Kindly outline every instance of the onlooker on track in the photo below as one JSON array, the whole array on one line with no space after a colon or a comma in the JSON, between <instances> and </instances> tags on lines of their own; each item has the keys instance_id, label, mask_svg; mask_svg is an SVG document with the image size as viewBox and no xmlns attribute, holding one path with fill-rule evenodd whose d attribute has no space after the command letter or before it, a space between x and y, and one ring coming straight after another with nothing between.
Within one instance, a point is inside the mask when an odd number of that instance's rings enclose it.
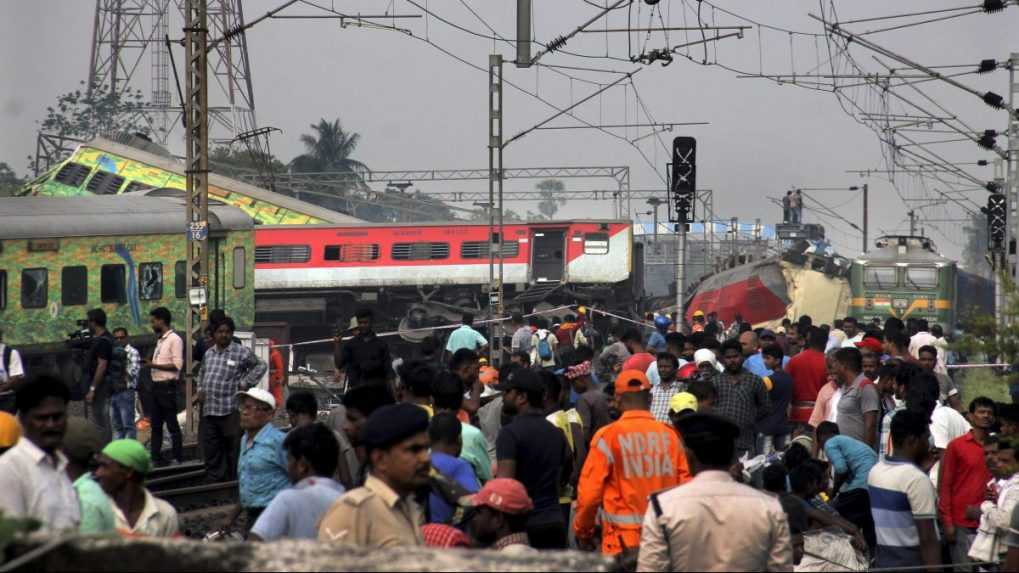
<instances>
[{"instance_id":1,"label":"onlooker on track","mask_svg":"<svg viewBox=\"0 0 1019 573\"><path fill-rule=\"evenodd\" d=\"M81 417L69 417L62 449L68 460L66 471L77 494L81 513L81 521L78 531L83 534L96 534L111 533L115 531L115 520L112 502L92 476L92 472L97 468L96 456L102 449L102 437L99 429L89 421Z\"/></svg>"},{"instance_id":2,"label":"onlooker on track","mask_svg":"<svg viewBox=\"0 0 1019 573\"><path fill-rule=\"evenodd\" d=\"M287 455L287 472L292 486L278 493L258 518L248 535L249 540L260 541L271 541L279 539L318 539L318 523L321 518L344 492L344 487L332 478L340 456L338 443L331 430L319 423L312 423L290 430L282 445Z\"/></svg>"},{"instance_id":3,"label":"onlooker on track","mask_svg":"<svg viewBox=\"0 0 1019 573\"><path fill-rule=\"evenodd\" d=\"M202 404L202 446L207 473L212 481L229 481L237 476L237 453L239 449L240 428L237 395L256 385L267 370L267 365L249 349L233 341L235 326L232 319L225 317L216 327L214 334L215 345L205 352L198 376L198 392L197 401Z\"/></svg>"},{"instance_id":4,"label":"onlooker on track","mask_svg":"<svg viewBox=\"0 0 1019 573\"><path fill-rule=\"evenodd\" d=\"M176 462L183 462L183 442L181 429L177 419L178 408L177 397L181 371L184 367L183 342L180 336L171 329L172 314L163 306L150 311L150 323L157 340L152 359L142 361L142 368L150 368L152 384L149 402L151 429L150 447L153 461L157 466L163 463L161 451L163 443L163 429L164 423L170 433L173 457Z\"/></svg>"},{"instance_id":5,"label":"onlooker on track","mask_svg":"<svg viewBox=\"0 0 1019 573\"><path fill-rule=\"evenodd\" d=\"M243 392L238 392L240 416L240 426L244 433L241 440L238 465L239 508L246 512L248 529L255 524L260 515L279 492L289 486L288 463L283 447L285 435L271 424L277 406L271 393L261 389L253 388Z\"/></svg>"},{"instance_id":6,"label":"onlooker on track","mask_svg":"<svg viewBox=\"0 0 1019 573\"><path fill-rule=\"evenodd\" d=\"M124 536L167 537L177 536L179 532L178 516L176 510L168 503L152 495L144 486L145 477L151 471L151 461L149 453L142 444L135 440L124 439L114 441L107 445L99 456L96 477L105 492L114 502L113 508L117 532Z\"/></svg>"}]
</instances>

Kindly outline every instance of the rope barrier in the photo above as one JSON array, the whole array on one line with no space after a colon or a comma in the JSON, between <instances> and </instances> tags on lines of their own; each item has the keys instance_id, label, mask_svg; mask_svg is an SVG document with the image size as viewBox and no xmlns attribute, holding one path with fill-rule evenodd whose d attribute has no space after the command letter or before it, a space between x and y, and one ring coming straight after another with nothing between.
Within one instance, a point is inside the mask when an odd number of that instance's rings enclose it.
<instances>
[{"instance_id":1,"label":"rope barrier","mask_svg":"<svg viewBox=\"0 0 1019 573\"><path fill-rule=\"evenodd\" d=\"M981 368L1006 368L1011 366L1010 364L994 363L987 363L985 364L965 364L947 365L946 368L949 369L958 369Z\"/></svg>"},{"instance_id":2,"label":"rope barrier","mask_svg":"<svg viewBox=\"0 0 1019 573\"><path fill-rule=\"evenodd\" d=\"M588 312L598 313L607 316L611 317L640 326L648 328L656 328L653 324L642 321L638 321L602 310L594 308L588 308Z\"/></svg>"},{"instance_id":3,"label":"rope barrier","mask_svg":"<svg viewBox=\"0 0 1019 573\"><path fill-rule=\"evenodd\" d=\"M404 330L390 331L376 334L377 337L387 337L416 332L428 332L438 330L449 330L461 327L462 323L453 323L444 325ZM273 347L278 348L288 348L318 344L331 343L335 341L335 337L284 344L278 344ZM523 315L525 318L558 312L575 308L576 305L566 305L558 307ZM499 317L501 318L488 319L476 322L475 324L486 324L502 322L510 320L510 317ZM352 340L355 336L343 336L340 341Z\"/></svg>"}]
</instances>

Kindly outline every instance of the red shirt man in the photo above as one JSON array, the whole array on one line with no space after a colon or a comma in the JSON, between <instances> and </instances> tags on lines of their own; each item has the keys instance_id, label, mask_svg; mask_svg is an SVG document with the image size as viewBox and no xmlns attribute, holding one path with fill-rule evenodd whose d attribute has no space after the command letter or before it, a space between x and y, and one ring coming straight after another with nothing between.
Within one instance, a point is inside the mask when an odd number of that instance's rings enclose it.
<instances>
[{"instance_id":1,"label":"red shirt man","mask_svg":"<svg viewBox=\"0 0 1019 573\"><path fill-rule=\"evenodd\" d=\"M938 511L943 524L946 539L951 543L955 542L956 528L961 527L975 530L979 525L979 511L970 512L975 518L967 517L967 507L979 508L985 497L988 482L993 478L986 465L983 444L994 418L995 406L994 402L987 398L976 398L970 405L971 431L951 441L945 450L941 460Z\"/></svg>"},{"instance_id":2,"label":"red shirt man","mask_svg":"<svg viewBox=\"0 0 1019 573\"><path fill-rule=\"evenodd\" d=\"M818 393L827 381L827 373L824 349L827 343L827 337L821 329L811 327L807 339L808 347L804 350L791 358L785 370L793 380L793 391L790 421L807 423L813 411Z\"/></svg>"}]
</instances>

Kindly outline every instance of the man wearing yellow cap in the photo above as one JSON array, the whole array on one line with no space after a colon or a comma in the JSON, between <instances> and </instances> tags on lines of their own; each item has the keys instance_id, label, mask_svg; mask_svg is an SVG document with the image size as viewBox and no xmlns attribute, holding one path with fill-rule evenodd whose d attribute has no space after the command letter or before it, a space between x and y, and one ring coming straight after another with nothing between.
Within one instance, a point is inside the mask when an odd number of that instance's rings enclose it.
<instances>
[{"instance_id":1,"label":"man wearing yellow cap","mask_svg":"<svg viewBox=\"0 0 1019 573\"><path fill-rule=\"evenodd\" d=\"M153 496L144 486L145 477L151 470L151 459L149 453L139 441L129 439L111 441L98 456L98 467L96 477L104 491L114 502L114 517L117 531L123 536L170 537L178 535L178 518L176 510L167 502Z\"/></svg>"},{"instance_id":2,"label":"man wearing yellow cap","mask_svg":"<svg viewBox=\"0 0 1019 573\"><path fill-rule=\"evenodd\" d=\"M693 313L692 319L691 330L693 333L699 332L703 332L705 327L705 316L703 311L698 310Z\"/></svg>"},{"instance_id":3,"label":"man wearing yellow cap","mask_svg":"<svg viewBox=\"0 0 1019 573\"><path fill-rule=\"evenodd\" d=\"M678 430L680 420L698 412L698 401L695 395L688 392L680 392L671 397L668 414L673 427Z\"/></svg>"}]
</instances>

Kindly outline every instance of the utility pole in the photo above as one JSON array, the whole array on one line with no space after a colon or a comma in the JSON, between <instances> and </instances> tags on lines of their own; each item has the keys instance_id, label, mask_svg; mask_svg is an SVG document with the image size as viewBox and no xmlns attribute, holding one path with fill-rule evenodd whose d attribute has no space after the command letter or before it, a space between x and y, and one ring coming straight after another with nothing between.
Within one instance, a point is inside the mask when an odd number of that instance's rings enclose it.
<instances>
[{"instance_id":1,"label":"utility pole","mask_svg":"<svg viewBox=\"0 0 1019 573\"><path fill-rule=\"evenodd\" d=\"M863 194L863 210L862 233L863 248L862 251L865 255L868 251L868 220L869 216L868 205L868 196L869 188L867 183L865 183L862 188Z\"/></svg>"},{"instance_id":2,"label":"utility pole","mask_svg":"<svg viewBox=\"0 0 1019 573\"><path fill-rule=\"evenodd\" d=\"M489 308L491 317L501 317L504 313L504 270L502 245L504 241L503 196L503 61L502 54L491 54L489 58L489 87L488 92L489 114L489 141L488 145L489 165L489 237ZM497 368L501 361L501 322L493 323L492 341L490 345L490 363ZM496 258L498 258L498 271L496 272Z\"/></svg>"},{"instance_id":3,"label":"utility pole","mask_svg":"<svg viewBox=\"0 0 1019 573\"><path fill-rule=\"evenodd\" d=\"M914 210L910 210L908 213L909 221L909 226L910 230L909 232L910 236L915 236L916 232L916 215Z\"/></svg>"},{"instance_id":4,"label":"utility pole","mask_svg":"<svg viewBox=\"0 0 1019 573\"><path fill-rule=\"evenodd\" d=\"M186 87L186 180L187 194L186 217L188 292L189 303L187 308L184 352L186 388L186 433L194 433L194 417L191 405L194 390L192 344L202 335L204 322L208 319L208 270L209 262L208 239L209 234L208 213L208 119L207 0L186 0L185 39L187 68Z\"/></svg>"},{"instance_id":5,"label":"utility pole","mask_svg":"<svg viewBox=\"0 0 1019 573\"><path fill-rule=\"evenodd\" d=\"M1005 277L1001 275L1006 272L1009 279L1015 278L1011 244L1013 240L1019 236L1019 230L1011 227L1019 221L1014 210L1019 199L1019 117L1016 112L1017 98L1019 91L1016 75L1016 69L1019 65L1019 53L1011 53L1009 60L1009 95L1008 104L1009 120L1007 132L1007 147L1005 173L1005 214L1006 220L1004 242L1003 268L995 268L996 302L996 315L998 326L1005 326L1009 320L1005 312L1008 305L1008 297L1003 285Z\"/></svg>"},{"instance_id":6,"label":"utility pole","mask_svg":"<svg viewBox=\"0 0 1019 573\"><path fill-rule=\"evenodd\" d=\"M653 208L653 238L656 243L658 239L659 211L659 207L666 202L657 197L652 197L645 202Z\"/></svg>"}]
</instances>

